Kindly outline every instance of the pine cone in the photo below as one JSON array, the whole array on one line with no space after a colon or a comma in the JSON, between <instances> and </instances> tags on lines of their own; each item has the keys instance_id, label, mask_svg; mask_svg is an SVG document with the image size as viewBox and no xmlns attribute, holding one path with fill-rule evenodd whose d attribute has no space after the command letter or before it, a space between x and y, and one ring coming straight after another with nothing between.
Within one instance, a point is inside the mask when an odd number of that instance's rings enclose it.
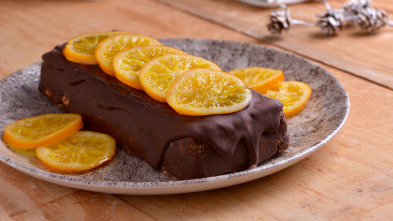
<instances>
[{"instance_id":1,"label":"pine cone","mask_svg":"<svg viewBox=\"0 0 393 221\"><path fill-rule=\"evenodd\" d=\"M374 33L376 32L386 25L386 24L389 20L389 17L386 12L382 9L369 8L365 8L365 9L360 10L357 16L356 22L361 28L361 29L366 31L369 33Z\"/></svg>"},{"instance_id":2,"label":"pine cone","mask_svg":"<svg viewBox=\"0 0 393 221\"><path fill-rule=\"evenodd\" d=\"M333 35L337 34L337 32L341 30L343 26L343 22L344 18L342 10L332 9L333 10L329 10L326 14L319 15L319 19L317 23L317 25L321 27L321 32L328 35Z\"/></svg>"},{"instance_id":3,"label":"pine cone","mask_svg":"<svg viewBox=\"0 0 393 221\"><path fill-rule=\"evenodd\" d=\"M272 11L270 18L270 22L267 26L269 31L274 34L281 34L282 30L287 30L289 29L291 25L289 15L288 9L286 8L282 9L284 10L278 10Z\"/></svg>"},{"instance_id":4,"label":"pine cone","mask_svg":"<svg viewBox=\"0 0 393 221\"><path fill-rule=\"evenodd\" d=\"M351 0L343 5L344 13L347 14L352 14L356 15L363 9L367 8L371 6L371 1L369 0Z\"/></svg>"}]
</instances>

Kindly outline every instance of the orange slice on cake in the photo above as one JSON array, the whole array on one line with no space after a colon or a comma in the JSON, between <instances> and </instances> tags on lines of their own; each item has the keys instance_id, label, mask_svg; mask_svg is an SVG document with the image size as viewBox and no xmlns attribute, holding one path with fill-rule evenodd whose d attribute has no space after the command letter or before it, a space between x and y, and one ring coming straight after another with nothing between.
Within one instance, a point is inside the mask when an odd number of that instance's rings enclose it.
<instances>
[{"instance_id":1,"label":"orange slice on cake","mask_svg":"<svg viewBox=\"0 0 393 221\"><path fill-rule=\"evenodd\" d=\"M147 46L129 49L124 51L120 52L115 56L113 65L115 73L116 78L127 85L137 89L143 90L139 80L139 72L143 67L146 63L155 58L168 54L186 54L186 53L178 49L166 46L159 46L155 45L153 46Z\"/></svg>"},{"instance_id":2,"label":"orange slice on cake","mask_svg":"<svg viewBox=\"0 0 393 221\"><path fill-rule=\"evenodd\" d=\"M167 100L168 104L179 114L199 116L203 115L222 114L232 113L243 109L250 103L252 96L250 89L238 78L230 74L220 71L215 71L207 69L195 69L186 72L176 78L171 85L168 93Z\"/></svg>"},{"instance_id":3,"label":"orange slice on cake","mask_svg":"<svg viewBox=\"0 0 393 221\"><path fill-rule=\"evenodd\" d=\"M98 43L112 35L128 33L130 32L118 31L109 31L107 32L100 32L84 34L70 39L63 50L63 54L66 58L68 60L73 62L82 64L91 65L98 64L94 54Z\"/></svg>"},{"instance_id":4,"label":"orange slice on cake","mask_svg":"<svg viewBox=\"0 0 393 221\"><path fill-rule=\"evenodd\" d=\"M116 35L108 38L100 42L97 47L95 51L95 56L97 60L99 65L104 72L110 75L114 75L115 71L113 65L113 61L116 54L121 51L132 48L145 46L152 45L163 45L159 41L147 36L136 34L119 34L121 35Z\"/></svg>"},{"instance_id":5,"label":"orange slice on cake","mask_svg":"<svg viewBox=\"0 0 393 221\"><path fill-rule=\"evenodd\" d=\"M165 102L168 91L170 85L176 77L188 70L200 68L204 68L214 70L221 71L220 67L216 64L210 61L200 57L189 55L173 54L169 54L154 59L145 64L145 66L140 70L139 75L139 79L143 89L149 95L153 98L159 101Z\"/></svg>"}]
</instances>

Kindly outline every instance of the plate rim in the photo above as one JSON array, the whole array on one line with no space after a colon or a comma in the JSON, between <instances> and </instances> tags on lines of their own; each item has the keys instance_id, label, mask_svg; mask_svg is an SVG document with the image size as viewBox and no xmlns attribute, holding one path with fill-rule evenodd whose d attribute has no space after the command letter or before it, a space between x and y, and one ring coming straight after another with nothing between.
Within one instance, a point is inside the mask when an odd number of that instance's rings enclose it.
<instances>
[{"instance_id":1,"label":"plate rim","mask_svg":"<svg viewBox=\"0 0 393 221\"><path fill-rule=\"evenodd\" d=\"M91 191L116 194L143 195L154 195L173 194L197 192L227 187L255 180L279 171L288 167L302 160L317 150L333 138L341 129L344 125L348 117L350 109L350 100L347 92L339 80L325 69L311 61L298 55L274 48L252 43L240 42L214 39L194 38L161 38L157 40L180 41L209 41L222 42L232 44L252 45L266 49L276 51L305 60L314 66L321 68L327 74L334 79L336 84L342 91L345 98L345 111L344 116L339 124L335 126L333 131L314 145L299 151L285 160L282 160L272 164L269 160L255 168L227 174L209 177L185 180L162 181L150 182L106 181L98 181L75 177L65 175L40 169L31 165L27 165L12 159L0 153L0 161L30 176L53 183L64 186ZM1 79L0 84L5 80L15 74L41 64L41 60L18 70ZM5 143L1 139L1 145L5 147Z\"/></svg>"}]
</instances>

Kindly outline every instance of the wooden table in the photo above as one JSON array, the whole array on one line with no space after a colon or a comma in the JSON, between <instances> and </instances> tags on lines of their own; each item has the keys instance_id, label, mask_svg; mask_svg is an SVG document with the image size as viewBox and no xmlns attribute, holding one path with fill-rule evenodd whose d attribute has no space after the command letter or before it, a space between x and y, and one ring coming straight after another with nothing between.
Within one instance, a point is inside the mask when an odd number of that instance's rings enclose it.
<instances>
[{"instance_id":1,"label":"wooden table","mask_svg":"<svg viewBox=\"0 0 393 221\"><path fill-rule=\"evenodd\" d=\"M104 0L100 1L32 0L22 0L16 1L0 0L0 78L4 77L21 68L40 60L41 55L55 45L81 33L117 29L140 33L159 38L182 37L219 39L259 44L279 48L298 54L312 60L332 73L345 87L351 99L351 110L347 122L340 132L317 152L291 167L262 179L232 187L210 191L186 194L158 196L134 196L102 194L63 187L36 179L19 172L5 164L0 163L0 220L121 220L273 220L393 220L393 105L392 76L393 28L387 27L375 35L364 35L354 28L345 30L336 37L326 37L319 34L317 29L294 27L281 37L271 37L266 31L265 27L270 10L247 5L233 0L197 0L193 1L179 0ZM323 12L324 5L312 1L291 7L292 17L311 21L315 20L314 14ZM389 0L375 0L374 4L393 15L393 8ZM343 1L331 0L333 7L340 7Z\"/></svg>"}]
</instances>

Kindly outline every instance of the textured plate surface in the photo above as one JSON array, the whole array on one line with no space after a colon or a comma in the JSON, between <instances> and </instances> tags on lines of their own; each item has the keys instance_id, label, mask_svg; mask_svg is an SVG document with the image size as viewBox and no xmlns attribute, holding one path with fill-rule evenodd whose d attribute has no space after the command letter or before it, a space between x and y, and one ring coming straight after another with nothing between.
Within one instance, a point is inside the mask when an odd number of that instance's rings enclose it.
<instances>
[{"instance_id":1,"label":"textured plate surface","mask_svg":"<svg viewBox=\"0 0 393 221\"><path fill-rule=\"evenodd\" d=\"M163 43L183 50L191 54L203 57L215 62L224 70L255 66L263 66L271 68L284 70L286 80L294 80L303 81L309 84L313 91L310 99L306 107L300 114L288 119L288 129L290 133L290 147L284 152L267 161L260 164L257 168L219 176L191 180L175 181L169 179L160 172L153 169L143 161L135 157L127 156L119 147L113 160L109 163L94 170L81 173L56 173L42 165L34 156L18 153L7 147L2 140L0 144L0 160L5 163L23 172L40 179L65 186L93 191L121 194L134 194L143 195L184 193L214 189L239 184L260 178L283 169L301 160L319 148L334 136L344 124L349 112L349 98L344 88L332 75L320 67L298 56L262 46L250 44L217 40L195 39L161 39ZM41 61L21 69L0 81L0 130L2 134L6 125L18 119L46 113L60 112L54 105L38 92L38 87Z\"/></svg>"}]
</instances>

